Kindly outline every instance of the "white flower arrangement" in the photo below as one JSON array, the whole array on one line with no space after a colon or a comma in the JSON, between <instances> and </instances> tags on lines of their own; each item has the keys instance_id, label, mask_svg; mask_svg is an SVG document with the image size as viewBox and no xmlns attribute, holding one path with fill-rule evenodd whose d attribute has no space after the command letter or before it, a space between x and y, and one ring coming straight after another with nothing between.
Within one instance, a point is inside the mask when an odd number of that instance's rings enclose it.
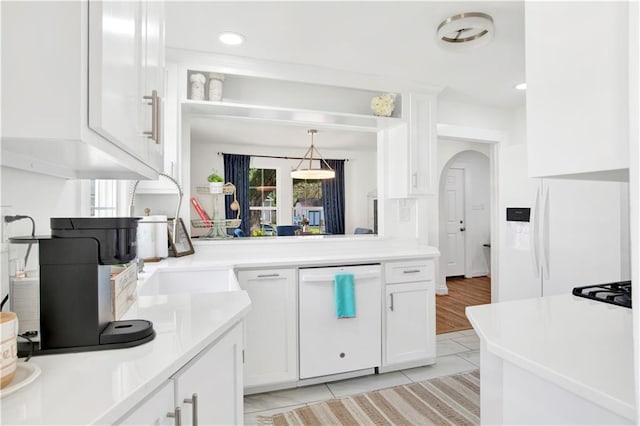
<instances>
[{"instance_id":1,"label":"white flower arrangement","mask_svg":"<svg viewBox=\"0 0 640 426\"><path fill-rule=\"evenodd\" d=\"M389 93L386 94L380 95L372 98L371 103L371 108L374 114L378 116L390 117L395 107L394 102L397 94Z\"/></svg>"}]
</instances>

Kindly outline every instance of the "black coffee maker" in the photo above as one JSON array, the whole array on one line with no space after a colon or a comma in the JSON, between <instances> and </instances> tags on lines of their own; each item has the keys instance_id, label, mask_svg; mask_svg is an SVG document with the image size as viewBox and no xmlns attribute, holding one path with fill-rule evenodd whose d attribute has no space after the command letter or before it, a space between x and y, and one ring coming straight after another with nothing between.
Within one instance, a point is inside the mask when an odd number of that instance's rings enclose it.
<instances>
[{"instance_id":1,"label":"black coffee maker","mask_svg":"<svg viewBox=\"0 0 640 426\"><path fill-rule=\"evenodd\" d=\"M132 347L148 342L155 337L152 322L142 319L114 321L112 313L112 298L110 276L111 265L127 263L136 258L136 234L139 218L123 217L119 218L51 218L51 238L39 238L40 286L40 338L39 347L33 348L26 343L19 348L20 353L47 354L77 352Z\"/></svg>"}]
</instances>

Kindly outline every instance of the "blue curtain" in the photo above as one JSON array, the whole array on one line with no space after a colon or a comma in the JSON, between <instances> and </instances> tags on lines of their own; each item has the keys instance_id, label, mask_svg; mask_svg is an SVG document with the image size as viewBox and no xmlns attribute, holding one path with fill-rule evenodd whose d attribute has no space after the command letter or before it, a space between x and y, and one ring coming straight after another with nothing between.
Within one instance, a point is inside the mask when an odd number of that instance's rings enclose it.
<instances>
[{"instance_id":1,"label":"blue curtain","mask_svg":"<svg viewBox=\"0 0 640 426\"><path fill-rule=\"evenodd\" d=\"M232 182L236 187L236 196L240 205L240 210L241 228L245 235L250 235L250 220L249 197L249 178L250 156L246 155L230 154L223 154L224 162L224 168L225 182ZM225 204L226 218L235 218L238 213L230 209L230 205L233 200L232 196L225 196Z\"/></svg>"},{"instance_id":2,"label":"blue curtain","mask_svg":"<svg viewBox=\"0 0 640 426\"><path fill-rule=\"evenodd\" d=\"M336 175L334 179L326 179L322 181L322 193L325 224L325 232L332 234L345 234L345 201L344 168L345 160L326 160L330 167L334 169ZM321 161L321 168L327 168L326 164Z\"/></svg>"}]
</instances>

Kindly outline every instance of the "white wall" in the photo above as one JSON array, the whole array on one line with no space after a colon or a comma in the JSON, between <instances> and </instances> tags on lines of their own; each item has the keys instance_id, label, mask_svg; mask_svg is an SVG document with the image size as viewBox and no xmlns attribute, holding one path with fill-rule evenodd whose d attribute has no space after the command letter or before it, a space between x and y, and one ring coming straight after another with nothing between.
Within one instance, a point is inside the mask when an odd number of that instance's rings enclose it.
<instances>
[{"instance_id":1,"label":"white wall","mask_svg":"<svg viewBox=\"0 0 640 426\"><path fill-rule=\"evenodd\" d=\"M353 151L323 150L322 154L325 158L348 159L345 165L345 233L352 233L355 227L367 227L368 220L367 201L367 194L376 191L376 151ZM206 177L215 170L219 175L224 175L224 166L223 157L218 152L239 154L256 155L290 156L296 157L304 155L304 150L279 147L269 147L249 145L231 145L223 143L214 143L191 140L191 194L197 194L196 187L200 185L206 185ZM254 157L251 161L251 167L276 168L279 189L278 200L279 209L278 214L278 224L292 224L292 206L293 188L289 173L298 164L299 160L278 159ZM198 198L204 209L208 212L212 212L212 197L201 194ZM200 235L197 229L194 235ZM223 212L221 203L219 209Z\"/></svg>"},{"instance_id":2,"label":"white wall","mask_svg":"<svg viewBox=\"0 0 640 426\"><path fill-rule=\"evenodd\" d=\"M80 182L55 178L43 175L6 167L2 167L0 172L2 193L1 198L1 215L30 215L36 222L36 235L50 235L50 217L69 217L80 216L81 209ZM31 234L31 222L27 219L6 225L2 222L2 264L0 268L2 276L0 299L8 292L8 264L7 247L4 243L7 237ZM24 249L11 244L10 258L24 257ZM37 266L36 261L37 257L31 253L27 269L32 269ZM33 254L35 249L31 249Z\"/></svg>"}]
</instances>

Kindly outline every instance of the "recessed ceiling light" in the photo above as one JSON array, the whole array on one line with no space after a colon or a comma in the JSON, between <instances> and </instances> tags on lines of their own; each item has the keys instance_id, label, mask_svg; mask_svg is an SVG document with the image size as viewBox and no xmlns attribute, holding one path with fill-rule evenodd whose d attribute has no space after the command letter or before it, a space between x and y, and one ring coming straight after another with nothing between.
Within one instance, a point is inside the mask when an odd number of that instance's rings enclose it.
<instances>
[{"instance_id":1,"label":"recessed ceiling light","mask_svg":"<svg viewBox=\"0 0 640 426\"><path fill-rule=\"evenodd\" d=\"M520 83L515 86L515 89L520 90L525 90L527 89L527 85L526 82L522 82L524 83Z\"/></svg>"},{"instance_id":2,"label":"recessed ceiling light","mask_svg":"<svg viewBox=\"0 0 640 426\"><path fill-rule=\"evenodd\" d=\"M222 32L224 33L220 33L219 38L220 42L221 42L228 45L239 45L243 43L245 39L246 38L242 35L238 33L232 32Z\"/></svg>"}]
</instances>

